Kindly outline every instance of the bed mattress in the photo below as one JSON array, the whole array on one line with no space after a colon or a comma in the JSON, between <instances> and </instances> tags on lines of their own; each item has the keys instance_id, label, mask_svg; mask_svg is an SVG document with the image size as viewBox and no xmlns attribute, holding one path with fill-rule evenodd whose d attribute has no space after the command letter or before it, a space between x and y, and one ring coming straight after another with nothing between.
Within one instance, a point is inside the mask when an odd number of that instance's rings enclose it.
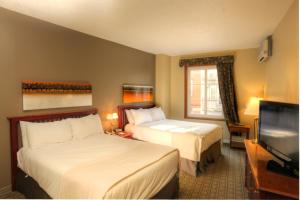
<instances>
[{"instance_id":1,"label":"bed mattress","mask_svg":"<svg viewBox=\"0 0 300 200\"><path fill-rule=\"evenodd\" d=\"M127 124L124 131L132 133L134 138L141 140L163 145L174 147L180 150L180 157L195 161L200 161L201 157L201 153L209 148L213 144L222 139L222 135L223 129L219 126L214 124L204 123L197 123L184 121L165 119L167 120L154 121L145 123L138 125Z\"/></svg>"},{"instance_id":2,"label":"bed mattress","mask_svg":"<svg viewBox=\"0 0 300 200\"><path fill-rule=\"evenodd\" d=\"M137 141L125 139L119 137L102 134L98 134L81 140L76 140L67 143L51 145L36 149L23 148L19 150L17 155L18 159L18 167L38 182L39 185L53 198L138 198L150 198L163 188L174 176L178 170L178 151L173 148Z\"/></svg>"}]
</instances>

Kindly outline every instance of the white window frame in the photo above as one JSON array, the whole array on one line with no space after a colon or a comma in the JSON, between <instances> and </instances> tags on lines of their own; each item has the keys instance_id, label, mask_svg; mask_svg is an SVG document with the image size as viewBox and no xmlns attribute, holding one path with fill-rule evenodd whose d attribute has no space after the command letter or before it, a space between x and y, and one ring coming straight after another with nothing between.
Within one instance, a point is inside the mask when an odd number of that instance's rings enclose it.
<instances>
[{"instance_id":1,"label":"white window frame","mask_svg":"<svg viewBox=\"0 0 300 200\"><path fill-rule=\"evenodd\" d=\"M206 99L204 107L207 109L207 101L206 97L207 93L207 70L210 69L216 69L216 65L208 65L204 66L195 66L187 67L186 72L186 95L186 118L208 119L217 120L224 120L224 116L222 112L222 115L217 115L199 114L192 114L191 111L191 91L190 76L190 72L193 70L201 69L205 69L205 99ZM206 111L207 113L207 110Z\"/></svg>"}]
</instances>

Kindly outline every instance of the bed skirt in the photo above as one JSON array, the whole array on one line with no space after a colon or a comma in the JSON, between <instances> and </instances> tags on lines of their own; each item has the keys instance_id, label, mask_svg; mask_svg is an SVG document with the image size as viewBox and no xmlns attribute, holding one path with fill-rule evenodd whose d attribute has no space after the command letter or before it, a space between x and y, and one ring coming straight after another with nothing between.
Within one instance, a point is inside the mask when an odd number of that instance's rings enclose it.
<instances>
[{"instance_id":1,"label":"bed skirt","mask_svg":"<svg viewBox=\"0 0 300 200\"><path fill-rule=\"evenodd\" d=\"M25 174L22 170L18 168L17 172L16 181L16 190L23 194L26 198L33 199L51 199L51 198L38 184L33 178ZM179 186L179 175L177 172L172 179L151 199L174 199L178 198Z\"/></svg>"},{"instance_id":2,"label":"bed skirt","mask_svg":"<svg viewBox=\"0 0 300 200\"><path fill-rule=\"evenodd\" d=\"M218 159L221 154L221 140L219 140L208 148L207 150L201 153L201 157L200 162L198 162L190 160L184 158L180 158L180 166L181 170L193 176L196 176L202 172L204 172L207 165L214 162Z\"/></svg>"}]
</instances>

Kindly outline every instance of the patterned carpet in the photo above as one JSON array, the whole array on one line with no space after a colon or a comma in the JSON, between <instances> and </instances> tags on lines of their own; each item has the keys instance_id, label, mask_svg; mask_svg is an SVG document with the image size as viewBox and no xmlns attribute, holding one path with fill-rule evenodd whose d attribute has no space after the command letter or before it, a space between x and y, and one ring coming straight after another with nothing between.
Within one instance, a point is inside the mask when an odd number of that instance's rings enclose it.
<instances>
[{"instance_id":1,"label":"patterned carpet","mask_svg":"<svg viewBox=\"0 0 300 200\"><path fill-rule=\"evenodd\" d=\"M179 198L184 199L247 199L248 197L247 192L244 186L244 160L245 152L242 150L230 149L228 145L224 145L222 148L222 155L217 162L209 165L204 173L197 177L193 177L185 173L180 173L180 185ZM24 196L17 192L13 192L7 196L2 198L16 199L19 198L24 198Z\"/></svg>"},{"instance_id":2,"label":"patterned carpet","mask_svg":"<svg viewBox=\"0 0 300 200\"><path fill-rule=\"evenodd\" d=\"M185 173L180 173L180 187L179 198L186 199L247 199L248 197L246 189L244 186L244 182L245 158L245 151L236 149L230 149L228 145L224 145L222 149L222 155L217 162L209 165L204 173L197 177L193 177Z\"/></svg>"}]
</instances>

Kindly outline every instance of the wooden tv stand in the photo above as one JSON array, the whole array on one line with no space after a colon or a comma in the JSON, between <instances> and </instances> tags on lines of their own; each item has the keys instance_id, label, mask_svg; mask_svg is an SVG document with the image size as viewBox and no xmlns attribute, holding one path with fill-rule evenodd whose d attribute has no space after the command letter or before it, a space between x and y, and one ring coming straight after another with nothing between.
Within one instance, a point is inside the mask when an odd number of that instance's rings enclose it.
<instances>
[{"instance_id":1,"label":"wooden tv stand","mask_svg":"<svg viewBox=\"0 0 300 200\"><path fill-rule=\"evenodd\" d=\"M250 199L299 199L299 184L298 179L286 176L281 175L267 170L267 162L272 159L276 160L276 158L270 153L257 144L253 144L251 140L245 140L246 154L245 179L245 185L248 190Z\"/></svg>"}]
</instances>

